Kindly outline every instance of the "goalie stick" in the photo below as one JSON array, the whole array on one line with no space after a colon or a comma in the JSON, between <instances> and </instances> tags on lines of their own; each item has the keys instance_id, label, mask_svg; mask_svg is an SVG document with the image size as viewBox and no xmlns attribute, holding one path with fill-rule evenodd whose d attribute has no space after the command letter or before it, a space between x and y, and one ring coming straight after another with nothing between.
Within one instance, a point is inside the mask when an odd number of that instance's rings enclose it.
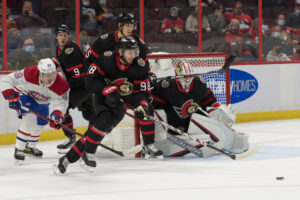
<instances>
[{"instance_id":1,"label":"goalie stick","mask_svg":"<svg viewBox=\"0 0 300 200\"><path fill-rule=\"evenodd\" d=\"M228 59L224 65L223 66L223 67L215 71L212 71L204 73L190 75L193 76L204 76L209 75L220 74L225 73L227 69L229 69L230 66L234 60L236 56L230 55ZM178 79L183 78L186 76L184 75L179 75L175 76L170 76L161 78L157 78L157 80L160 80L168 78L173 79Z\"/></svg>"},{"instance_id":2,"label":"goalie stick","mask_svg":"<svg viewBox=\"0 0 300 200\"><path fill-rule=\"evenodd\" d=\"M127 150L122 151L118 151L107 146L103 144L99 143L98 145L122 157L126 157L130 155L135 154L141 151L142 149L141 145L137 145ZM21 104L21 108L36 115L37 116L47 121L51 122L52 120L30 109L22 105ZM59 124L62 128L72 133L81 137L85 137L84 135L75 131L75 130L68 127L64 125L60 124Z\"/></svg>"}]
</instances>

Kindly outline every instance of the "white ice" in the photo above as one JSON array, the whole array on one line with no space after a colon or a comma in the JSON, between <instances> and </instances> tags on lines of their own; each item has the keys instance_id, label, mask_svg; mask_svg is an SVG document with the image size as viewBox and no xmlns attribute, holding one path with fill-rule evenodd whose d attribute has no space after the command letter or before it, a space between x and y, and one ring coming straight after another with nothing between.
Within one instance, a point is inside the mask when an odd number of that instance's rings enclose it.
<instances>
[{"instance_id":1,"label":"white ice","mask_svg":"<svg viewBox=\"0 0 300 200\"><path fill-rule=\"evenodd\" d=\"M300 199L300 119L294 120L288 120L237 124L233 126L238 130L249 134L251 143L258 145L260 149L258 153L248 158L239 161L235 161L221 155L217 155L207 159L203 159L195 157L171 159L166 159L162 161L152 161L136 159L124 159L116 157L111 158L98 151L97 156L98 165L94 173L90 173L81 168L78 163L69 166L66 176L57 176L53 174L52 166L60 156L56 152L56 145L62 141L44 142L39 143L38 147L44 151L44 155L42 159L27 158L22 166L14 165L13 153L14 145L0 146L0 200L7 200L116 200L136 200L174 200L179 199L190 200L194 199L211 200L217 199L228 200L271 200ZM284 180L276 180L276 177L284 177Z\"/></svg>"}]
</instances>

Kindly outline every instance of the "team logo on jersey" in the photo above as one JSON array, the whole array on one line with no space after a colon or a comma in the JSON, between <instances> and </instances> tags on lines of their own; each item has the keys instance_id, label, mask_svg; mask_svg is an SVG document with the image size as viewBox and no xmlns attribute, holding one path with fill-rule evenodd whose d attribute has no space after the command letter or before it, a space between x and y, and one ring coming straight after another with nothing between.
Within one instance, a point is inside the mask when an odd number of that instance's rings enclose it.
<instances>
[{"instance_id":1,"label":"team logo on jersey","mask_svg":"<svg viewBox=\"0 0 300 200\"><path fill-rule=\"evenodd\" d=\"M68 48L66 49L65 50L66 55L67 54L71 54L73 52L74 48Z\"/></svg>"},{"instance_id":2,"label":"team logo on jersey","mask_svg":"<svg viewBox=\"0 0 300 200\"><path fill-rule=\"evenodd\" d=\"M173 106L173 107L177 114L180 118L186 118L192 115L192 113L196 112L199 106L197 103L193 102L193 100L189 100L187 101L183 104L181 108L179 108L175 106Z\"/></svg>"},{"instance_id":3,"label":"team logo on jersey","mask_svg":"<svg viewBox=\"0 0 300 200\"><path fill-rule=\"evenodd\" d=\"M108 36L108 34L103 34L99 37L101 37L101 39L106 39Z\"/></svg>"},{"instance_id":4,"label":"team logo on jersey","mask_svg":"<svg viewBox=\"0 0 300 200\"><path fill-rule=\"evenodd\" d=\"M143 59L141 58L139 58L137 62L138 62L139 65L143 67L144 65L145 67L145 63Z\"/></svg>"},{"instance_id":5,"label":"team logo on jersey","mask_svg":"<svg viewBox=\"0 0 300 200\"><path fill-rule=\"evenodd\" d=\"M111 56L112 55L112 51L106 51L105 53L104 51L104 56Z\"/></svg>"},{"instance_id":6,"label":"team logo on jersey","mask_svg":"<svg viewBox=\"0 0 300 200\"><path fill-rule=\"evenodd\" d=\"M130 95L133 91L133 84L127 81L127 78L119 78L121 79L114 80L113 83L115 85L118 87L119 93L121 96L125 96Z\"/></svg>"},{"instance_id":7,"label":"team logo on jersey","mask_svg":"<svg viewBox=\"0 0 300 200\"><path fill-rule=\"evenodd\" d=\"M161 85L163 88L167 88L169 86L169 82L167 80L163 80L161 84Z\"/></svg>"},{"instance_id":8,"label":"team logo on jersey","mask_svg":"<svg viewBox=\"0 0 300 200\"><path fill-rule=\"evenodd\" d=\"M28 91L28 94L35 99L39 101L48 101L49 99L49 98L35 91Z\"/></svg>"}]
</instances>

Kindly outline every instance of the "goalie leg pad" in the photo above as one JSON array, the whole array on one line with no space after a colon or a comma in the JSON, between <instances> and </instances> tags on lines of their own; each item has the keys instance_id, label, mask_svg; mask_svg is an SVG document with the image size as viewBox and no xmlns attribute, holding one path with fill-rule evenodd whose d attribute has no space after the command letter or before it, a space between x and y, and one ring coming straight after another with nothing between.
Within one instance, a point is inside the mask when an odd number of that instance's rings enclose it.
<instances>
[{"instance_id":1,"label":"goalie leg pad","mask_svg":"<svg viewBox=\"0 0 300 200\"><path fill-rule=\"evenodd\" d=\"M236 136L233 142L233 144L230 150L233 153L241 153L249 149L249 141L248 143L249 136L247 134L239 132L236 132Z\"/></svg>"},{"instance_id":2,"label":"goalie leg pad","mask_svg":"<svg viewBox=\"0 0 300 200\"><path fill-rule=\"evenodd\" d=\"M188 132L195 135L198 134L206 134L210 135L212 143L213 142L217 142L221 141L223 145L223 149L234 153L238 153L242 152L247 149L248 149L248 137L227 126L223 123L218 122L214 119L210 118L194 113L192 116L191 121Z\"/></svg>"}]
</instances>

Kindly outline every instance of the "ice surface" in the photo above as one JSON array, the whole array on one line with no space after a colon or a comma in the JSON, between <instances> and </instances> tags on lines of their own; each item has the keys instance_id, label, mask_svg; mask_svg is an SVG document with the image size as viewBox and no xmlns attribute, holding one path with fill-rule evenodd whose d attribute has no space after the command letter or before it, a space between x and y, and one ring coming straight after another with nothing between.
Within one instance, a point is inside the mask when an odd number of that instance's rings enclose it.
<instances>
[{"instance_id":1,"label":"ice surface","mask_svg":"<svg viewBox=\"0 0 300 200\"><path fill-rule=\"evenodd\" d=\"M0 200L105 200L136 200L150 200L203 199L212 200L216 199L229 200L248 200L273 200L300 199L300 119L290 120L236 124L234 128L250 135L250 142L261 147L258 153L248 158L238 161L234 161L221 155L217 155L210 158L203 159L195 157L168 159L161 161L152 161L137 159L125 159L114 156L110 157L105 152L97 152L97 167L94 173L90 173L81 168L78 163L69 166L66 176L57 176L53 174L52 166L60 156L56 151L56 145L62 141L41 142L37 145L44 153L44 157L40 160L28 156L22 166L15 166L13 157L14 145L0 146ZM279 176L283 176L285 180L275 180Z\"/></svg>"}]
</instances>

